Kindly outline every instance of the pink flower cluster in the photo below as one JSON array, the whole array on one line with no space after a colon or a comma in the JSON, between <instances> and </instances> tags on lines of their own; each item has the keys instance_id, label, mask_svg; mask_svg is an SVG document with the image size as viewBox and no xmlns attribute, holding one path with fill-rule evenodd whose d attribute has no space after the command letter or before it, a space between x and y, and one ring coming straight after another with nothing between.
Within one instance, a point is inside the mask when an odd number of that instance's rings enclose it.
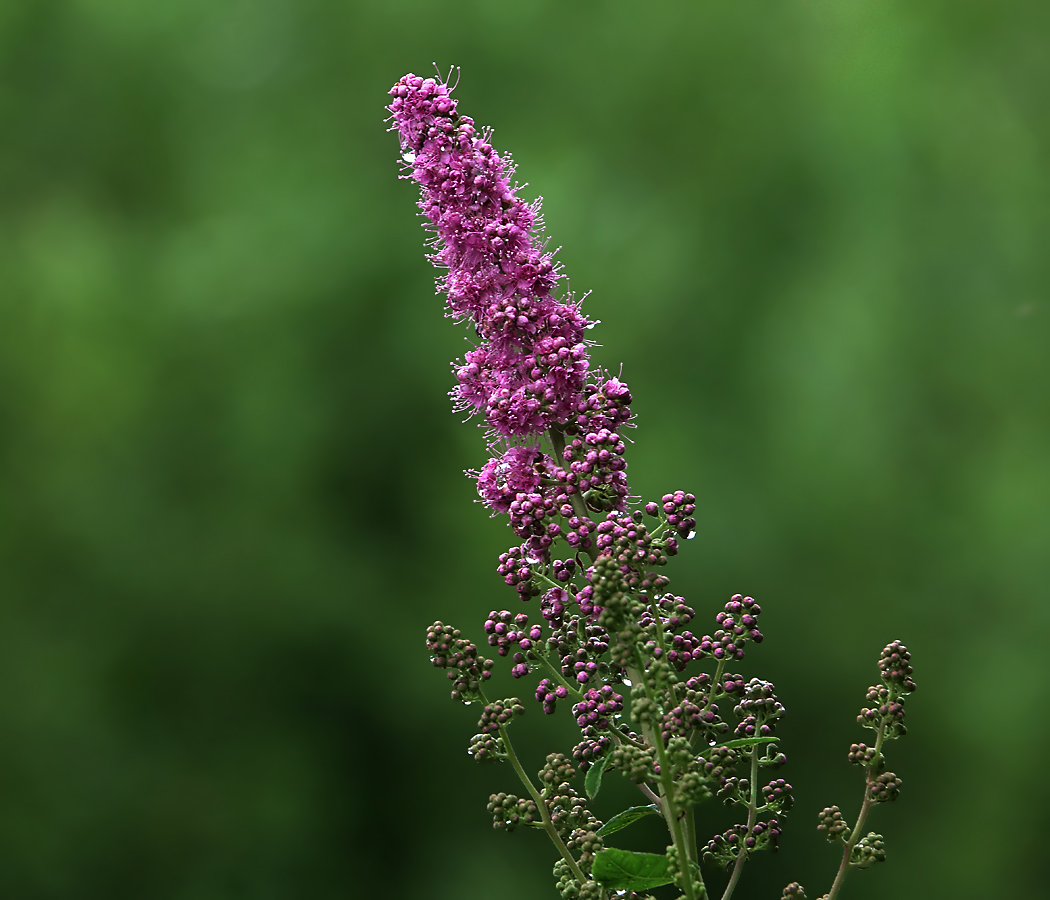
<instances>
[{"instance_id":1,"label":"pink flower cluster","mask_svg":"<svg viewBox=\"0 0 1050 900\"><path fill-rule=\"evenodd\" d=\"M482 412L494 433L511 439L542 434L553 424L563 424L576 414L590 362L583 331L590 324L573 301L560 302L553 294L562 275L539 239L541 223L537 204L529 205L517 196L510 182L514 169L509 157L500 155L468 117L460 115L446 83L408 74L391 89L390 112L400 137L407 175L423 189L420 206L437 238L431 260L446 272L437 285L447 296L451 316L471 319L481 343L457 367L455 396L461 408Z\"/></svg>"},{"instance_id":2,"label":"pink flower cluster","mask_svg":"<svg viewBox=\"0 0 1050 900\"><path fill-rule=\"evenodd\" d=\"M458 408L481 414L489 429L492 458L475 474L479 496L496 513L506 514L521 544L500 557L499 574L526 599L544 592L534 578L540 566L549 582L569 583L577 565L576 553L593 548L596 523L590 516L625 510L628 493L622 427L629 426L631 395L626 383L591 367L585 331L591 324L572 297L555 296L562 277L542 240L539 205L523 202L512 185L513 163L491 146L491 131L479 132L470 118L459 114L446 83L408 74L391 89L390 117L400 138L405 177L421 186L420 208L434 237L431 261L442 271L437 288L446 294L449 315L472 323L478 342L455 367L457 386L452 393ZM551 547L562 538L570 550L568 559L551 559ZM550 438L547 452L540 448L544 435Z\"/></svg>"}]
</instances>

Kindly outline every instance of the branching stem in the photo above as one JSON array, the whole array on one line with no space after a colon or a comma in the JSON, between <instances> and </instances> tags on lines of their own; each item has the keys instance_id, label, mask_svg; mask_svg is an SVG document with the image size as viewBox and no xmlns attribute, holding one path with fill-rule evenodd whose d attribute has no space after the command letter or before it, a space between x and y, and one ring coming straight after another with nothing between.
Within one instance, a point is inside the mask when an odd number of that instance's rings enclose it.
<instances>
[{"instance_id":1,"label":"branching stem","mask_svg":"<svg viewBox=\"0 0 1050 900\"><path fill-rule=\"evenodd\" d=\"M694 807L690 806L686 808L685 817L685 836L687 848L690 854L690 860L694 862L698 862L694 813Z\"/></svg>"},{"instance_id":2,"label":"branching stem","mask_svg":"<svg viewBox=\"0 0 1050 900\"><path fill-rule=\"evenodd\" d=\"M578 700L583 696L581 691L571 685L558 669L552 664L545 654L541 653L535 653L539 659L547 668L558 682L563 686Z\"/></svg>"},{"instance_id":3,"label":"branching stem","mask_svg":"<svg viewBox=\"0 0 1050 900\"><path fill-rule=\"evenodd\" d=\"M565 585L557 582L550 578L542 572L532 571L531 573L531 577L542 580L547 583L548 586L552 588L565 589Z\"/></svg>"},{"instance_id":4,"label":"branching stem","mask_svg":"<svg viewBox=\"0 0 1050 900\"><path fill-rule=\"evenodd\" d=\"M861 837L865 821L873 803L870 788L881 764L881 749L885 736L885 722L882 722L878 730L874 755L871 763L867 768L864 799L854 827L850 837L844 847L842 860L831 889L826 896L826 900L835 900L838 893L849 871L852 852Z\"/></svg>"},{"instance_id":5,"label":"branching stem","mask_svg":"<svg viewBox=\"0 0 1050 900\"><path fill-rule=\"evenodd\" d=\"M661 810L667 823L678 857L679 866L683 873L684 891L687 900L697 900L693 887L693 877L689 862L691 858L686 845L685 836L674 795L673 774L659 727L653 727L642 724L643 732L650 745L656 749L658 763L660 767ZM639 683L643 685L647 698L655 704L652 690L642 671L631 666L627 671L633 683Z\"/></svg>"},{"instance_id":6,"label":"branching stem","mask_svg":"<svg viewBox=\"0 0 1050 900\"><path fill-rule=\"evenodd\" d=\"M696 861L697 853L695 842L695 829L691 805L683 814L685 821L685 835L686 855L689 860ZM650 605L650 612L653 617L656 640L661 652L661 658L667 660L666 638L664 633L663 622L661 618L658 603L654 600ZM676 701L673 683L668 689L670 700L673 705ZM661 774L664 770L664 765L661 761ZM658 734L660 739L662 744L662 734Z\"/></svg>"},{"instance_id":7,"label":"branching stem","mask_svg":"<svg viewBox=\"0 0 1050 900\"><path fill-rule=\"evenodd\" d=\"M515 752L507 730L504 725L499 725L499 732L504 744L508 759L522 783L526 787L537 806L543 822L543 827L563 858L569 866L574 876L581 885L589 880L580 868L565 844L554 825L545 801L542 795L525 772ZM488 704L487 698L482 694L483 701Z\"/></svg>"},{"instance_id":8,"label":"branching stem","mask_svg":"<svg viewBox=\"0 0 1050 900\"><path fill-rule=\"evenodd\" d=\"M663 806L663 802L659 795L652 790L649 786L643 783L638 785L640 791L656 805L660 809L662 815Z\"/></svg>"},{"instance_id":9,"label":"branching stem","mask_svg":"<svg viewBox=\"0 0 1050 900\"><path fill-rule=\"evenodd\" d=\"M636 785L642 793L649 799L660 809L662 814L663 805L660 796L653 791L648 785L641 783ZM631 740L624 735L616 728L612 728L609 733L612 739L617 746L627 743L637 746L644 746L636 742Z\"/></svg>"},{"instance_id":10,"label":"branching stem","mask_svg":"<svg viewBox=\"0 0 1050 900\"><path fill-rule=\"evenodd\" d=\"M744 845L746 838L751 835L757 815L758 773L758 745L754 745L751 750L750 798L749 802L747 828L744 840L740 842L738 854L731 878L722 897L722 900L730 900L742 873L744 863L749 856L749 852Z\"/></svg>"},{"instance_id":11,"label":"branching stem","mask_svg":"<svg viewBox=\"0 0 1050 900\"><path fill-rule=\"evenodd\" d=\"M703 712L709 711L713 705L715 701L716 694L719 688L721 678L726 665L726 660L723 658L718 661L708 696L707 702L704 708Z\"/></svg>"}]
</instances>

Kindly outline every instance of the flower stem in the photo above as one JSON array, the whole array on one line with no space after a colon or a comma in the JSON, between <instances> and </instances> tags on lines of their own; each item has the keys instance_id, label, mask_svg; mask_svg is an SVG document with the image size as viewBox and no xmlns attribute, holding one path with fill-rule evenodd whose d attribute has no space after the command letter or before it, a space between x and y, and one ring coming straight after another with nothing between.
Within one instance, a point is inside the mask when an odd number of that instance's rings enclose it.
<instances>
[{"instance_id":1,"label":"flower stem","mask_svg":"<svg viewBox=\"0 0 1050 900\"><path fill-rule=\"evenodd\" d=\"M832 886L825 900L835 900L838 893L849 871L852 852L855 846L860 839L866 818L873 804L870 794L870 787L881 763L881 747L884 741L885 731L885 723L881 723L879 728L875 748L875 752L871 763L867 768L864 799L853 830L849 839L845 844L841 863Z\"/></svg>"},{"instance_id":2,"label":"flower stem","mask_svg":"<svg viewBox=\"0 0 1050 900\"><path fill-rule=\"evenodd\" d=\"M662 814L663 805L660 796L653 791L648 785L641 783L636 785L642 793L654 804L660 809ZM624 735L616 728L611 728L609 733L614 743L618 746L628 743L637 746L645 746L642 744L631 740Z\"/></svg>"},{"instance_id":3,"label":"flower stem","mask_svg":"<svg viewBox=\"0 0 1050 900\"><path fill-rule=\"evenodd\" d=\"M544 799L525 772L513 749L506 729L502 724L499 728L506 749L508 758L522 782L526 786L537 805L543 821L543 827L563 858L569 866L576 880L582 885L589 880L571 854L554 825Z\"/></svg>"},{"instance_id":4,"label":"flower stem","mask_svg":"<svg viewBox=\"0 0 1050 900\"><path fill-rule=\"evenodd\" d=\"M659 727L654 728L648 725L641 724L645 737L656 750L660 771L660 791L662 799L661 808L677 852L679 864L683 873L684 891L687 900L697 900L693 887L693 877L689 862L691 858L687 848L679 813L674 798L674 783L670 764ZM627 672L633 683L641 683L648 698L655 703L650 687L641 670L630 667ZM703 883L701 877L701 890L703 891Z\"/></svg>"},{"instance_id":5,"label":"flower stem","mask_svg":"<svg viewBox=\"0 0 1050 900\"><path fill-rule=\"evenodd\" d=\"M659 795L652 790L649 786L643 783L638 785L640 791L656 805L660 809L662 815L663 806L663 802Z\"/></svg>"},{"instance_id":6,"label":"flower stem","mask_svg":"<svg viewBox=\"0 0 1050 900\"><path fill-rule=\"evenodd\" d=\"M744 840L751 835L757 815L758 745L751 748L750 799L748 809L747 829ZM749 855L749 851L745 847L742 839L731 878L722 897L722 900L730 900L742 873L744 863Z\"/></svg>"},{"instance_id":7,"label":"flower stem","mask_svg":"<svg viewBox=\"0 0 1050 900\"><path fill-rule=\"evenodd\" d=\"M532 571L532 577L545 581L549 587L565 590L565 585L557 582L550 578L542 572Z\"/></svg>"},{"instance_id":8,"label":"flower stem","mask_svg":"<svg viewBox=\"0 0 1050 900\"><path fill-rule=\"evenodd\" d=\"M697 855L695 840L695 831L692 806L682 812L685 819L685 839L686 859L696 861ZM658 603L654 600L650 605L650 612L653 617L656 641L661 652L661 658L666 660L667 656L666 638L664 632L663 621L660 615ZM676 701L673 684L668 687L670 701L673 706ZM662 747L662 732L658 736ZM664 770L664 765L661 761L661 774ZM689 880L691 884L691 874Z\"/></svg>"},{"instance_id":9,"label":"flower stem","mask_svg":"<svg viewBox=\"0 0 1050 900\"><path fill-rule=\"evenodd\" d=\"M522 783L526 787L540 811L544 829L568 865L577 881L582 885L590 880L582 871L565 844L554 825L544 799L524 770L515 752L508 731L502 723L499 727L499 734L503 741L507 756ZM482 700L488 705L488 700L482 692Z\"/></svg>"},{"instance_id":10,"label":"flower stem","mask_svg":"<svg viewBox=\"0 0 1050 900\"><path fill-rule=\"evenodd\" d=\"M688 851L693 862L698 862L695 827L694 810L691 805L686 809L685 816L685 837Z\"/></svg>"},{"instance_id":11,"label":"flower stem","mask_svg":"<svg viewBox=\"0 0 1050 900\"><path fill-rule=\"evenodd\" d=\"M567 691L579 699L583 696L582 692L570 684L558 670L549 660L545 654L541 653L535 653L538 658L547 668L558 682L567 689Z\"/></svg>"},{"instance_id":12,"label":"flower stem","mask_svg":"<svg viewBox=\"0 0 1050 900\"><path fill-rule=\"evenodd\" d=\"M711 685L706 704L703 711L705 713L711 709L715 701L715 696L720 684L721 677L723 673L726 663L724 658L718 661Z\"/></svg>"}]
</instances>

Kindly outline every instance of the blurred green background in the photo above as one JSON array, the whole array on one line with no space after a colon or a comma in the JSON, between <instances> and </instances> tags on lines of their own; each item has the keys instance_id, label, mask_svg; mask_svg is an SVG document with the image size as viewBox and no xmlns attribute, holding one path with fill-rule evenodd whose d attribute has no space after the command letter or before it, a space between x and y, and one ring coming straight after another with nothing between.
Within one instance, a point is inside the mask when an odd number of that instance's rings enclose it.
<instances>
[{"instance_id":1,"label":"blurred green background","mask_svg":"<svg viewBox=\"0 0 1050 900\"><path fill-rule=\"evenodd\" d=\"M496 128L495 145L514 154L527 196L543 193L549 235L598 328L596 359L630 380L639 421L629 475L645 498L679 487L699 495L699 534L668 573L707 621L734 590L760 598L767 641L748 655L743 673L774 680L789 712L783 728L797 799L779 855L755 858L737 897L771 898L796 878L816 897L828 889L838 856L815 832L816 810L834 802L853 815L862 790L845 756L880 647L898 637L912 648L920 690L909 703L910 736L889 748L905 793L870 822L887 836L890 864L850 877L847 898L1044 898L1050 626L1050 116L1050 6L1037 0L687 2L326 0L11 0L0 8L0 897L21 898L556 898L544 835L493 833L484 807L489 791L517 789L510 769L477 767L464 753L476 712L452 705L422 646L423 628L438 617L480 634L485 612L518 602L493 571L512 535L483 512L461 471L485 460L481 433L450 412L448 361L464 352L465 331L442 318L409 183L397 180L397 139L384 131L386 91L403 73L461 64L460 110ZM531 713L516 729L529 770L574 741L572 723ZM639 823L620 845L660 850L662 837ZM618 780L598 800L602 816L634 798ZM710 808L699 829L706 836L727 826L724 810Z\"/></svg>"}]
</instances>

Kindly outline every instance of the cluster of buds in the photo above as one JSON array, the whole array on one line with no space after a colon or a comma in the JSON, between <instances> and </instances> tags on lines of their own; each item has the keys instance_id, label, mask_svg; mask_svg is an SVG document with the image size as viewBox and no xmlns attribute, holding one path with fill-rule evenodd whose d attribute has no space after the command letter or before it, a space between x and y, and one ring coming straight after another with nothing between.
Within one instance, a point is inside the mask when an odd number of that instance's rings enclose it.
<instances>
[{"instance_id":1,"label":"cluster of buds","mask_svg":"<svg viewBox=\"0 0 1050 900\"><path fill-rule=\"evenodd\" d=\"M696 526L696 521L693 517L696 509L694 494L679 491L663 495L659 509L665 514L667 523L680 535L687 538L694 533ZM649 503L645 508L650 515L658 515L657 503Z\"/></svg>"},{"instance_id":2,"label":"cluster of buds","mask_svg":"<svg viewBox=\"0 0 1050 900\"><path fill-rule=\"evenodd\" d=\"M516 697L487 703L483 709L481 717L478 723L478 727L483 734L498 734L502 726L509 724L513 718L524 715L525 711L524 707Z\"/></svg>"},{"instance_id":3,"label":"cluster of buds","mask_svg":"<svg viewBox=\"0 0 1050 900\"><path fill-rule=\"evenodd\" d=\"M535 697L542 705L544 713L549 714L553 714L555 710L557 700L564 699L568 696L568 689L563 685L556 685L549 679L544 678L540 681L535 693Z\"/></svg>"},{"instance_id":4,"label":"cluster of buds","mask_svg":"<svg viewBox=\"0 0 1050 900\"><path fill-rule=\"evenodd\" d=\"M785 813L790 809L793 802L792 787L783 779L775 779L761 789L765 808L773 810L779 813Z\"/></svg>"},{"instance_id":5,"label":"cluster of buds","mask_svg":"<svg viewBox=\"0 0 1050 900\"><path fill-rule=\"evenodd\" d=\"M857 868L867 868L876 863L884 862L886 858L885 845L883 836L870 831L866 836L859 840L852 850L850 858L850 865Z\"/></svg>"},{"instance_id":6,"label":"cluster of buds","mask_svg":"<svg viewBox=\"0 0 1050 900\"><path fill-rule=\"evenodd\" d=\"M431 662L435 667L448 670L447 677L453 681L452 698L468 704L481 698L481 684L490 678L493 661L479 657L477 647L470 641L462 638L460 631L438 621L427 629L426 646L431 655Z\"/></svg>"},{"instance_id":7,"label":"cluster of buds","mask_svg":"<svg viewBox=\"0 0 1050 900\"><path fill-rule=\"evenodd\" d=\"M599 689L589 689L584 695L584 699L573 707L573 712L577 719L577 723L582 730L589 726L603 730L608 730L610 719L614 718L623 710L623 697L615 692L609 685L604 685Z\"/></svg>"},{"instance_id":8,"label":"cluster of buds","mask_svg":"<svg viewBox=\"0 0 1050 900\"><path fill-rule=\"evenodd\" d=\"M772 683L753 677L744 689L744 696L734 708L734 713L740 720L735 730L736 734L742 737L768 737L772 735L776 723L786 710L775 696Z\"/></svg>"},{"instance_id":9,"label":"cluster of buds","mask_svg":"<svg viewBox=\"0 0 1050 900\"><path fill-rule=\"evenodd\" d=\"M868 796L874 803L883 803L895 800L899 794L902 784L902 780L892 772L883 772L875 777L868 785Z\"/></svg>"},{"instance_id":10,"label":"cluster of buds","mask_svg":"<svg viewBox=\"0 0 1050 900\"><path fill-rule=\"evenodd\" d=\"M576 776L576 769L571 760L561 753L550 753L547 757L543 768L539 771L538 776L539 782L549 788L563 786L568 787L568 783Z\"/></svg>"},{"instance_id":11,"label":"cluster of buds","mask_svg":"<svg viewBox=\"0 0 1050 900\"><path fill-rule=\"evenodd\" d=\"M715 866L727 867L734 863L742 853L746 853L766 847L776 849L781 832L779 822L774 818L766 822L758 822L750 828L744 825L735 825L723 833L715 836L702 850L704 863Z\"/></svg>"},{"instance_id":12,"label":"cluster of buds","mask_svg":"<svg viewBox=\"0 0 1050 900\"><path fill-rule=\"evenodd\" d=\"M501 761L507 758L506 749L502 739L497 735L486 733L476 734L471 740L467 752L478 762Z\"/></svg>"},{"instance_id":13,"label":"cluster of buds","mask_svg":"<svg viewBox=\"0 0 1050 900\"><path fill-rule=\"evenodd\" d=\"M757 627L757 617L761 612L761 608L754 599L737 594L725 606L724 611L718 614L716 621L721 627L712 635L705 635L700 643L701 651L717 660L741 660L744 655L744 645L748 639L760 644L764 637Z\"/></svg>"},{"instance_id":14,"label":"cluster of buds","mask_svg":"<svg viewBox=\"0 0 1050 900\"><path fill-rule=\"evenodd\" d=\"M867 767L876 764L876 759L877 755L875 749L863 743L853 743L850 748L848 759L851 764L864 766Z\"/></svg>"},{"instance_id":15,"label":"cluster of buds","mask_svg":"<svg viewBox=\"0 0 1050 900\"><path fill-rule=\"evenodd\" d=\"M824 809L819 813L817 830L825 834L828 840L842 842L849 831L849 827L838 806L832 806Z\"/></svg>"},{"instance_id":16,"label":"cluster of buds","mask_svg":"<svg viewBox=\"0 0 1050 900\"><path fill-rule=\"evenodd\" d=\"M907 695L915 690L916 686L911 676L913 671L909 663L910 653L900 641L894 641L882 650L879 662L882 683L869 688L865 700L872 706L863 708L858 718L859 723L879 733L887 739L903 736L907 730L904 724L904 702Z\"/></svg>"},{"instance_id":17,"label":"cluster of buds","mask_svg":"<svg viewBox=\"0 0 1050 900\"><path fill-rule=\"evenodd\" d=\"M530 825L540 819L540 814L534 801L530 799L522 799L513 794L500 792L490 795L487 809L493 817L493 827L510 832L520 825Z\"/></svg>"},{"instance_id":18,"label":"cluster of buds","mask_svg":"<svg viewBox=\"0 0 1050 900\"><path fill-rule=\"evenodd\" d=\"M511 648L516 645L526 652L531 648L532 643L540 639L543 629L538 625L533 625L530 629L526 629L529 617L525 614L512 615L508 610L499 611L491 611L484 624L484 630L488 637L489 645L495 647L499 656L506 656Z\"/></svg>"},{"instance_id":19,"label":"cluster of buds","mask_svg":"<svg viewBox=\"0 0 1050 900\"><path fill-rule=\"evenodd\" d=\"M592 764L604 758L612 745L612 739L606 734L597 733L592 729L593 737L586 737L572 749L573 758L582 769L586 770Z\"/></svg>"},{"instance_id":20,"label":"cluster of buds","mask_svg":"<svg viewBox=\"0 0 1050 900\"><path fill-rule=\"evenodd\" d=\"M609 755L609 768L622 770L632 781L638 784L645 784L652 780L656 777L657 767L655 750L650 747L640 746L636 743L626 742L617 747Z\"/></svg>"}]
</instances>

